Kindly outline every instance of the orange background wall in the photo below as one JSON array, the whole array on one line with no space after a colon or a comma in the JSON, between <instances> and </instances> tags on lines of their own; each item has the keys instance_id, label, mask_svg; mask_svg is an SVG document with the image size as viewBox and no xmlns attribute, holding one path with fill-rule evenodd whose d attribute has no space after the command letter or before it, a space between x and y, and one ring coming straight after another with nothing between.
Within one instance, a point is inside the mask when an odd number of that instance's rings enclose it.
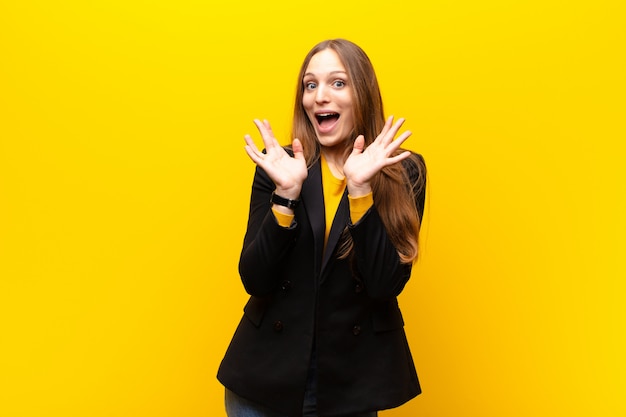
<instances>
[{"instance_id":1,"label":"orange background wall","mask_svg":"<svg viewBox=\"0 0 626 417\"><path fill-rule=\"evenodd\" d=\"M223 416L223 392L214 375L247 299L236 272L254 166L243 152L243 134L254 133L253 118L268 118L286 144L297 70L307 49L322 39L341 36L357 42L368 52L378 72L388 114L405 117L413 134L409 147L424 154L429 168L429 201L424 226L422 257L400 301L424 392L420 397L382 416L475 417L552 416L625 416L625 231L625 9L620 0L438 1L242 2L109 0L7 1L0 3L0 411L2 417L74 416L105 417Z\"/></svg>"}]
</instances>

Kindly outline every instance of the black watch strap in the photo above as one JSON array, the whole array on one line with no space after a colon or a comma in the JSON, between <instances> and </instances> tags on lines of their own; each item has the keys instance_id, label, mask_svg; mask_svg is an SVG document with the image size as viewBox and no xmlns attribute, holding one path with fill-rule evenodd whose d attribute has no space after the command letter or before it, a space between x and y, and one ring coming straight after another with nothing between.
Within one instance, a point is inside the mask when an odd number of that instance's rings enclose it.
<instances>
[{"instance_id":1,"label":"black watch strap","mask_svg":"<svg viewBox=\"0 0 626 417\"><path fill-rule=\"evenodd\" d=\"M294 200L282 197L278 195L273 192L270 201L271 203L286 207L290 209L295 209L298 205L300 201L301 200Z\"/></svg>"}]
</instances>

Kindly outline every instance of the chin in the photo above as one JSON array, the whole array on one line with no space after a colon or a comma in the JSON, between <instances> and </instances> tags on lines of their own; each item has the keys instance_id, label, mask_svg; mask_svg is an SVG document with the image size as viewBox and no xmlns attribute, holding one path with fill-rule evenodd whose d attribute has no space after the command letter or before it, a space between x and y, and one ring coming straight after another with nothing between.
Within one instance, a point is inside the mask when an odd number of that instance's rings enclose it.
<instances>
[{"instance_id":1,"label":"chin","mask_svg":"<svg viewBox=\"0 0 626 417\"><path fill-rule=\"evenodd\" d=\"M329 148L335 147L342 144L344 140L338 137L322 137L321 139L319 135L318 137L318 141L322 147L323 146Z\"/></svg>"}]
</instances>

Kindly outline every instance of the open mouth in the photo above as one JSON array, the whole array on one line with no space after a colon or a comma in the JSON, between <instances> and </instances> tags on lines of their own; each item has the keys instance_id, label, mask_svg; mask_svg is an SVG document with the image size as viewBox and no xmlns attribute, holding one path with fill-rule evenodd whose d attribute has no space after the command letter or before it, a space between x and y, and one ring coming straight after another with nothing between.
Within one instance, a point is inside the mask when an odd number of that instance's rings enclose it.
<instances>
[{"instance_id":1,"label":"open mouth","mask_svg":"<svg viewBox=\"0 0 626 417\"><path fill-rule=\"evenodd\" d=\"M340 116L339 113L329 112L327 113L319 113L315 115L318 124L321 130L324 131L332 129L332 128L338 120Z\"/></svg>"},{"instance_id":2,"label":"open mouth","mask_svg":"<svg viewBox=\"0 0 626 417\"><path fill-rule=\"evenodd\" d=\"M331 124L337 121L340 117L338 113L319 113L321 114L316 114L315 116L319 125L322 126L326 124Z\"/></svg>"}]
</instances>

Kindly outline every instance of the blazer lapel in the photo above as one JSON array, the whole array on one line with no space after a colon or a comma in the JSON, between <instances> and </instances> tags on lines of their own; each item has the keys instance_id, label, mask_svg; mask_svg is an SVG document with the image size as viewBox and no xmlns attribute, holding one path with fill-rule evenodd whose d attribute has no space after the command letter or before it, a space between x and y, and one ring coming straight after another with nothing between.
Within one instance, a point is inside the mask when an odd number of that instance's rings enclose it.
<instances>
[{"instance_id":1,"label":"blazer lapel","mask_svg":"<svg viewBox=\"0 0 626 417\"><path fill-rule=\"evenodd\" d=\"M322 271L325 269L330 260L336 246L344 230L348 223L349 217L349 203L347 195L347 188L346 188L339 205L332 224L326 247L322 264Z\"/></svg>"},{"instance_id":2,"label":"blazer lapel","mask_svg":"<svg viewBox=\"0 0 626 417\"><path fill-rule=\"evenodd\" d=\"M306 212L313 234L315 248L314 246L316 265L316 272L318 275L321 271L321 261L324 248L325 218L320 161L319 160L309 169L307 179L304 181L301 193L302 204Z\"/></svg>"}]
</instances>

